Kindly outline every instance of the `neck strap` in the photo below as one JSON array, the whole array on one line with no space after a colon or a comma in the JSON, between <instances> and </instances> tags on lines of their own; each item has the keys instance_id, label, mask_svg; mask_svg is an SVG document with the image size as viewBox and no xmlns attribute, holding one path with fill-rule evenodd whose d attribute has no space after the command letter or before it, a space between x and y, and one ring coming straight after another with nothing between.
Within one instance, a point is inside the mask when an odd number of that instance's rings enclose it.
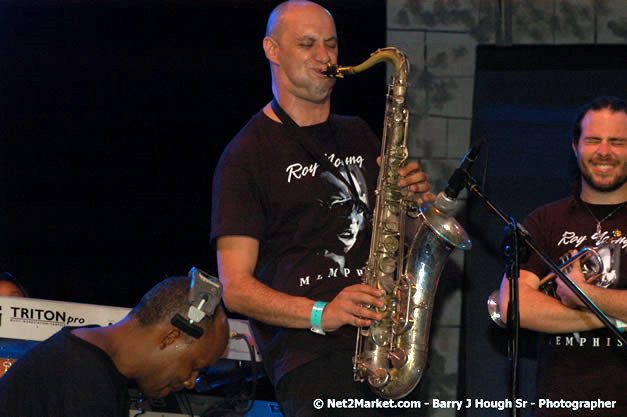
<instances>
[{"instance_id":1,"label":"neck strap","mask_svg":"<svg viewBox=\"0 0 627 417\"><path fill-rule=\"evenodd\" d=\"M369 208L360 198L351 175L344 163L339 166L344 169L344 176L339 168L332 164L316 146L317 142L313 136L305 129L297 125L295 121L281 108L275 97L270 105L274 112L286 128L290 131L290 135L296 140L313 159L320 162L324 167L330 171L341 181L347 186L353 201L364 213L369 220L373 217ZM333 125L330 118L329 123L332 132L334 132ZM339 144L338 146L338 153L340 153Z\"/></svg>"}]
</instances>

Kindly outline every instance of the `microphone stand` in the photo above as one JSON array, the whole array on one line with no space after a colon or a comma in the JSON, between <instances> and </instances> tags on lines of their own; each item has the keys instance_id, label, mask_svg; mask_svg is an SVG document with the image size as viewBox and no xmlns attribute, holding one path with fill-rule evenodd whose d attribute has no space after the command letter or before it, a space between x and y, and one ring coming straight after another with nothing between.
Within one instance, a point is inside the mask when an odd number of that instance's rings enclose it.
<instances>
[{"instance_id":1,"label":"microphone stand","mask_svg":"<svg viewBox=\"0 0 627 417\"><path fill-rule=\"evenodd\" d=\"M519 332L520 328L518 284L519 278L519 262L523 248L519 247L518 231L517 224L513 218L509 218L509 225L505 227L507 243L504 248L504 254L506 266L506 275L508 278L510 294L510 301L508 305L507 314L508 356L511 361L511 384L510 391L512 406L511 413L512 417L517 417L519 411L515 406L519 391L519 377L518 373L519 367Z\"/></svg>"},{"instance_id":2,"label":"microphone stand","mask_svg":"<svg viewBox=\"0 0 627 417\"><path fill-rule=\"evenodd\" d=\"M497 207L480 191L479 186L475 179L465 170L458 168L459 174L464 176L465 184L469 191L483 200L486 205L506 223L513 236L514 258L510 268L510 302L508 308L508 344L512 357L512 415L517 416L516 399L518 387L518 340L520 324L519 320L518 287L519 266L518 264L519 240L536 254L549 268L588 308L625 346L627 342L625 338L604 313L600 310L570 278L560 270L559 266L546 255L542 251L536 244L527 230L512 218L508 217Z\"/></svg>"}]
</instances>

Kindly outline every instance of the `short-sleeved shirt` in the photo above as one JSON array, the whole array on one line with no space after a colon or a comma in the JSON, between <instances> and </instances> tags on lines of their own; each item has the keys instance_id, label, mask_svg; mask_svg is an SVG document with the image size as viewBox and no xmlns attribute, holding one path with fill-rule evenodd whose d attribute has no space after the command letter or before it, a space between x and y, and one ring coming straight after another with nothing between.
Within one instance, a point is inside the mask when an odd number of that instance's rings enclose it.
<instances>
[{"instance_id":1,"label":"short-sleeved shirt","mask_svg":"<svg viewBox=\"0 0 627 417\"><path fill-rule=\"evenodd\" d=\"M329 302L345 287L360 282L368 255L371 230L367 215L352 196L348 185L351 181L360 200L372 209L374 202L374 193L378 171L376 160L379 151L378 138L361 118L331 115L327 122L304 128L306 138L318 152L340 171L333 171L295 140L284 125L272 120L260 110L228 145L221 158L214 175L212 207L212 242L222 236L237 235L253 237L261 243L255 278L274 289L291 295ZM309 329L290 329L273 326L251 319L252 328L271 379L276 384L282 375L298 366L317 358L330 349L354 347L356 329L348 326L323 336L312 333Z\"/></svg>"},{"instance_id":2,"label":"short-sleeved shirt","mask_svg":"<svg viewBox=\"0 0 627 417\"><path fill-rule=\"evenodd\" d=\"M564 334L542 334L539 340L536 412L538 416L627 416L626 388L622 385L627 371L627 349L618 338L604 328L598 330ZM594 247L601 243L611 242L609 246L599 252L604 264L604 271L600 279L604 287L620 289L627 289L627 206L621 208L601 223L601 235L596 232L597 221L580 200L571 197L551 203L537 209L525 219L524 224L540 248L559 264L559 260L569 258L571 249L579 250L585 247ZM581 401L596 400L617 401L616 407L593 410L583 408L576 410L566 407L537 407L540 399L555 401ZM528 262L520 267L532 272L540 278L551 272L534 253ZM589 205L600 221L619 206L597 206ZM612 238L610 232L620 230L624 236Z\"/></svg>"}]
</instances>

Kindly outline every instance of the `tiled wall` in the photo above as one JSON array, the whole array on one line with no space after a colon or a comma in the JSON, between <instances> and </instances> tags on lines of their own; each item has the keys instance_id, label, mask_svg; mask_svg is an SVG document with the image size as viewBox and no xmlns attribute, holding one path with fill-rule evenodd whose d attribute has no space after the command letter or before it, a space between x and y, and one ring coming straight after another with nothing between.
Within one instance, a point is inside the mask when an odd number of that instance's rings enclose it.
<instances>
[{"instance_id":1,"label":"tiled wall","mask_svg":"<svg viewBox=\"0 0 627 417\"><path fill-rule=\"evenodd\" d=\"M447 180L469 147L472 113L475 49L478 44L498 44L504 46L519 44L578 44L627 43L627 1L623 0L387 0L387 45L401 48L409 57L412 65L408 98L411 113L408 142L411 157L419 160L431 178L432 187L436 193L442 190ZM441 280L432 330L431 353L427 377L419 389L426 391L422 398L456 399L459 339L461 319L461 284L463 276L463 253L455 252ZM455 411L438 409L430 412L430 416L455 416Z\"/></svg>"}]
</instances>

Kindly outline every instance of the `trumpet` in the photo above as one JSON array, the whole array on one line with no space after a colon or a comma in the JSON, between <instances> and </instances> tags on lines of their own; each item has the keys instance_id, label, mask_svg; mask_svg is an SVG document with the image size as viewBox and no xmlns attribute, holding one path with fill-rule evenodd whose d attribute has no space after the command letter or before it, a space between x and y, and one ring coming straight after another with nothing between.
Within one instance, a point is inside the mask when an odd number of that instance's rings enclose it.
<instances>
[{"instance_id":1,"label":"trumpet","mask_svg":"<svg viewBox=\"0 0 627 417\"><path fill-rule=\"evenodd\" d=\"M603 269L603 262L601 257L598 252L599 249L607 245L607 242L593 248L585 247L562 263L558 268L562 271L570 267L575 261L579 260L584 279L589 283L593 282L602 275ZM500 327L505 328L507 327L501 316L499 305L499 288L490 294L487 301L487 307L490 318ZM556 277L555 272L551 272L539 281L540 287Z\"/></svg>"}]
</instances>

